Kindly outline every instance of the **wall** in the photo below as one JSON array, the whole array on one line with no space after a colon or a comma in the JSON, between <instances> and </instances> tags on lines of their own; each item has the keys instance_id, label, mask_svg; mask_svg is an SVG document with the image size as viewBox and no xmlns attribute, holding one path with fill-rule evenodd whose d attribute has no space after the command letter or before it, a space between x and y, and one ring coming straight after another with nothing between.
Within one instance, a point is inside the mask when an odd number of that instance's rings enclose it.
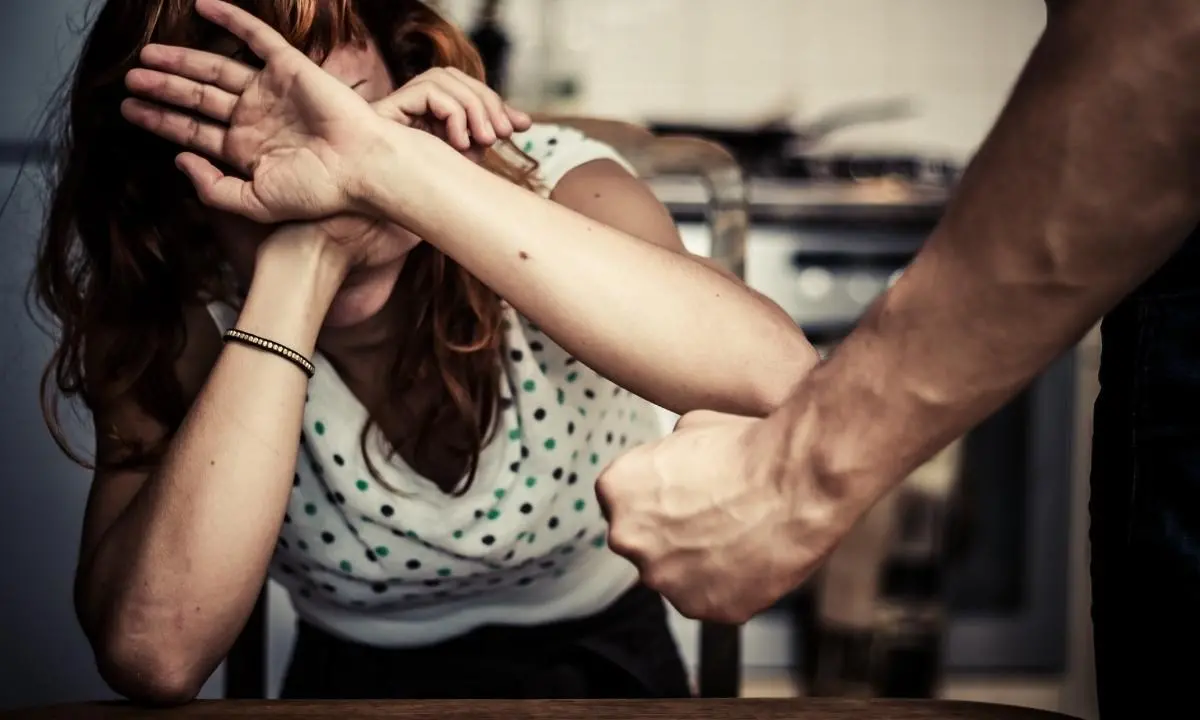
<instances>
[{"instance_id":1,"label":"wall","mask_svg":"<svg viewBox=\"0 0 1200 720\"><path fill-rule=\"evenodd\" d=\"M529 102L536 94L539 65L545 55L538 15L553 6L563 19L553 36L576 52L560 62L578 67L584 92L579 111L626 118L679 118L748 123L782 114L806 120L847 102L873 98L910 97L919 116L902 122L860 128L835 139L837 145L914 147L961 156L970 154L987 132L1046 20L1042 0L602 0L512 0L505 4L505 20L515 36L514 100ZM469 22L480 0L442 0L446 12L457 21Z\"/></svg>"}]
</instances>

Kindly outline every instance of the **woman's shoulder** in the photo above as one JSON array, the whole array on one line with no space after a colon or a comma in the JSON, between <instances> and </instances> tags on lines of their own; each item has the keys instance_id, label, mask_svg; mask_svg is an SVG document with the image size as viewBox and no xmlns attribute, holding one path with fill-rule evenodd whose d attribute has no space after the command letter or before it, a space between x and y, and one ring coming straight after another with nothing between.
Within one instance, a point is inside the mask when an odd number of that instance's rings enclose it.
<instances>
[{"instance_id":1,"label":"woman's shoulder","mask_svg":"<svg viewBox=\"0 0 1200 720\"><path fill-rule=\"evenodd\" d=\"M637 174L629 161L610 145L590 137L578 129L564 125L548 123L536 123L529 130L513 135L513 141L517 148L538 163L537 178L549 192L573 169L597 160L610 160L619 164L632 174Z\"/></svg>"}]
</instances>

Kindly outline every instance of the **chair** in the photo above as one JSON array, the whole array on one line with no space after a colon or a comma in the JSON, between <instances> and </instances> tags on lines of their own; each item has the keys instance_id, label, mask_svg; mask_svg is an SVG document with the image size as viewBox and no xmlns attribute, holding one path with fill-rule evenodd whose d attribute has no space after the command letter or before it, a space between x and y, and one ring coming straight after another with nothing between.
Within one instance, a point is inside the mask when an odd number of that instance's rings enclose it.
<instances>
[{"instance_id":1,"label":"chair","mask_svg":"<svg viewBox=\"0 0 1200 720\"><path fill-rule=\"evenodd\" d=\"M709 198L707 219L712 238L709 256L740 279L744 277L747 219L746 184L739 163L725 148L704 139L682 136L657 136L641 126L621 121L581 117L542 116L536 121L572 127L616 149L644 179L666 176L686 177L699 181L705 188ZM226 697L233 699L265 698L267 694L267 651L268 641L267 600L265 586L246 624L225 661ZM733 698L739 696L741 668L740 627L704 622L700 626L698 681L699 696L707 698Z\"/></svg>"}]
</instances>

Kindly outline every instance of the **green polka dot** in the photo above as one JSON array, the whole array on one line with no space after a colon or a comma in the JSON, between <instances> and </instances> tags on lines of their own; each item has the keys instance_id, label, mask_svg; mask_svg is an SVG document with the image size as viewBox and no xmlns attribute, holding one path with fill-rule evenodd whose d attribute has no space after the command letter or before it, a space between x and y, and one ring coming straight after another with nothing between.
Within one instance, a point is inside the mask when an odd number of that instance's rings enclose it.
<instances>
[{"instance_id":1,"label":"green polka dot","mask_svg":"<svg viewBox=\"0 0 1200 720\"><path fill-rule=\"evenodd\" d=\"M312 503L305 504L304 510L306 514L312 516L317 513L317 509L316 505Z\"/></svg>"},{"instance_id":2,"label":"green polka dot","mask_svg":"<svg viewBox=\"0 0 1200 720\"><path fill-rule=\"evenodd\" d=\"M599 457L597 453L592 453L589 458L592 465L597 465L599 462Z\"/></svg>"},{"instance_id":3,"label":"green polka dot","mask_svg":"<svg viewBox=\"0 0 1200 720\"><path fill-rule=\"evenodd\" d=\"M545 363L539 363L539 368L542 373L544 373L548 371L548 365Z\"/></svg>"},{"instance_id":4,"label":"green polka dot","mask_svg":"<svg viewBox=\"0 0 1200 720\"><path fill-rule=\"evenodd\" d=\"M503 499L506 494L506 490L502 488L494 490L494 495L496 499Z\"/></svg>"},{"instance_id":5,"label":"green polka dot","mask_svg":"<svg viewBox=\"0 0 1200 720\"><path fill-rule=\"evenodd\" d=\"M456 539L460 539L464 536L462 535L464 534L462 530L458 530L454 531L453 536Z\"/></svg>"},{"instance_id":6,"label":"green polka dot","mask_svg":"<svg viewBox=\"0 0 1200 720\"><path fill-rule=\"evenodd\" d=\"M315 432L319 435L323 435L326 429L324 423L320 421L316 421L314 425Z\"/></svg>"},{"instance_id":7,"label":"green polka dot","mask_svg":"<svg viewBox=\"0 0 1200 720\"><path fill-rule=\"evenodd\" d=\"M584 510L586 506L586 502L582 499L577 499L574 504L574 508L578 513Z\"/></svg>"},{"instance_id":8,"label":"green polka dot","mask_svg":"<svg viewBox=\"0 0 1200 720\"><path fill-rule=\"evenodd\" d=\"M355 484L358 490L362 491L366 491L369 486L367 482L362 479L358 479Z\"/></svg>"},{"instance_id":9,"label":"green polka dot","mask_svg":"<svg viewBox=\"0 0 1200 720\"><path fill-rule=\"evenodd\" d=\"M583 407L579 407L578 410L579 414L586 417L587 413L587 410Z\"/></svg>"},{"instance_id":10,"label":"green polka dot","mask_svg":"<svg viewBox=\"0 0 1200 720\"><path fill-rule=\"evenodd\" d=\"M522 430L519 428L515 428L509 431L509 439L514 441L520 439Z\"/></svg>"},{"instance_id":11,"label":"green polka dot","mask_svg":"<svg viewBox=\"0 0 1200 720\"><path fill-rule=\"evenodd\" d=\"M574 383L578 378L578 373L573 371L566 375L566 381L569 383Z\"/></svg>"},{"instance_id":12,"label":"green polka dot","mask_svg":"<svg viewBox=\"0 0 1200 720\"><path fill-rule=\"evenodd\" d=\"M342 571L349 573L352 569L350 561L342 560L339 566Z\"/></svg>"},{"instance_id":13,"label":"green polka dot","mask_svg":"<svg viewBox=\"0 0 1200 720\"><path fill-rule=\"evenodd\" d=\"M636 411L632 411L631 414L631 419L632 421L636 421L638 419L638 415Z\"/></svg>"},{"instance_id":14,"label":"green polka dot","mask_svg":"<svg viewBox=\"0 0 1200 720\"><path fill-rule=\"evenodd\" d=\"M534 142L531 140L527 140L524 144L522 148L522 152L528 153L532 151L534 147Z\"/></svg>"},{"instance_id":15,"label":"green polka dot","mask_svg":"<svg viewBox=\"0 0 1200 720\"><path fill-rule=\"evenodd\" d=\"M579 454L579 450L574 450L571 455L571 459L574 460L578 459Z\"/></svg>"},{"instance_id":16,"label":"green polka dot","mask_svg":"<svg viewBox=\"0 0 1200 720\"><path fill-rule=\"evenodd\" d=\"M544 443L544 447L548 450L553 450L556 446L556 440L553 438L548 438Z\"/></svg>"},{"instance_id":17,"label":"green polka dot","mask_svg":"<svg viewBox=\"0 0 1200 720\"><path fill-rule=\"evenodd\" d=\"M536 537L536 533L531 532L527 537L527 543L532 544L535 542Z\"/></svg>"},{"instance_id":18,"label":"green polka dot","mask_svg":"<svg viewBox=\"0 0 1200 720\"><path fill-rule=\"evenodd\" d=\"M380 557L385 557L389 555L390 551L386 546L377 546L375 550L376 555Z\"/></svg>"},{"instance_id":19,"label":"green polka dot","mask_svg":"<svg viewBox=\"0 0 1200 720\"><path fill-rule=\"evenodd\" d=\"M441 568L437 570L437 575L441 577L446 577L451 576L452 572L450 568Z\"/></svg>"},{"instance_id":20,"label":"green polka dot","mask_svg":"<svg viewBox=\"0 0 1200 720\"><path fill-rule=\"evenodd\" d=\"M606 540L605 536L602 534L595 537L592 541L592 545L597 548L602 548L605 544Z\"/></svg>"},{"instance_id":21,"label":"green polka dot","mask_svg":"<svg viewBox=\"0 0 1200 720\"><path fill-rule=\"evenodd\" d=\"M511 331L512 327L511 323L507 320L503 320L501 324L501 329L506 332Z\"/></svg>"},{"instance_id":22,"label":"green polka dot","mask_svg":"<svg viewBox=\"0 0 1200 720\"><path fill-rule=\"evenodd\" d=\"M497 519L500 515L500 510L493 508L487 512L486 516L489 520L493 520Z\"/></svg>"},{"instance_id":23,"label":"green polka dot","mask_svg":"<svg viewBox=\"0 0 1200 720\"><path fill-rule=\"evenodd\" d=\"M526 478L525 483L527 487L531 488L535 486L537 482L536 478L531 476Z\"/></svg>"},{"instance_id":24,"label":"green polka dot","mask_svg":"<svg viewBox=\"0 0 1200 720\"><path fill-rule=\"evenodd\" d=\"M557 401L559 405L565 404L565 392L560 387L557 391Z\"/></svg>"},{"instance_id":25,"label":"green polka dot","mask_svg":"<svg viewBox=\"0 0 1200 720\"><path fill-rule=\"evenodd\" d=\"M529 392L533 392L536 388L536 384L534 380L530 379L524 382L522 387L525 391Z\"/></svg>"},{"instance_id":26,"label":"green polka dot","mask_svg":"<svg viewBox=\"0 0 1200 720\"><path fill-rule=\"evenodd\" d=\"M517 535L517 541L521 541L522 540L526 537L527 533L526 532L522 532Z\"/></svg>"}]
</instances>

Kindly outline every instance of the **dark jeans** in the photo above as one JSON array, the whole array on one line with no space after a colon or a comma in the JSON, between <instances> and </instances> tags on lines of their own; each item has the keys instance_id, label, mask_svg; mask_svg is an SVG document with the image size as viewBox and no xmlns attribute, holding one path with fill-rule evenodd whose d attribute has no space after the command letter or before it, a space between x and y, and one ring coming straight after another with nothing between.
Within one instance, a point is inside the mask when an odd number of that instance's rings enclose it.
<instances>
[{"instance_id":1,"label":"dark jeans","mask_svg":"<svg viewBox=\"0 0 1200 720\"><path fill-rule=\"evenodd\" d=\"M604 611L585 619L532 627L493 626L483 628L432 646L407 649L383 649L345 641L302 621L299 625L296 644L281 696L290 699L414 699L675 698L691 696L686 672L668 625L664 602L658 594L637 585Z\"/></svg>"},{"instance_id":2,"label":"dark jeans","mask_svg":"<svg viewBox=\"0 0 1200 720\"><path fill-rule=\"evenodd\" d=\"M1196 232L1163 268L1112 312L1102 324L1101 392L1096 404L1092 457L1091 524L1093 604L1099 700L1103 720L1163 716L1151 708L1177 703L1175 718L1200 716L1200 231Z\"/></svg>"}]
</instances>

